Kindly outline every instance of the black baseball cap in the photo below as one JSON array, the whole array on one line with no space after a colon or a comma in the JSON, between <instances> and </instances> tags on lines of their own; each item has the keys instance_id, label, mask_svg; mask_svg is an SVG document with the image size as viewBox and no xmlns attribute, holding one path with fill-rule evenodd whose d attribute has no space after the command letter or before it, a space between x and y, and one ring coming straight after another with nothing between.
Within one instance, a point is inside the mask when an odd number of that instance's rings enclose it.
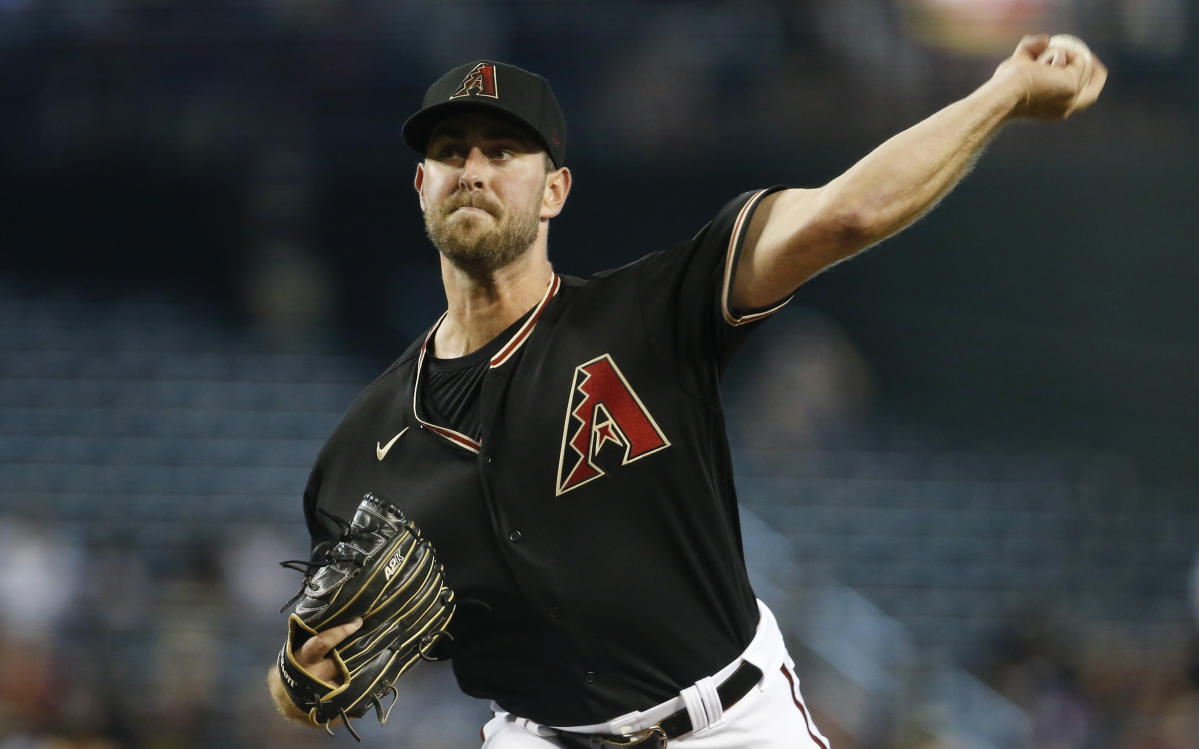
<instances>
[{"instance_id":1,"label":"black baseball cap","mask_svg":"<svg viewBox=\"0 0 1199 749\"><path fill-rule=\"evenodd\" d=\"M482 109L500 114L519 123L531 132L546 150L556 167L561 167L564 160L566 139L565 120L559 104L545 78L515 66L493 61L483 60L464 64L449 71L430 86L424 97L422 108L404 123L402 133L405 143L424 156L429 137L438 123L447 116L468 109Z\"/></svg>"}]
</instances>

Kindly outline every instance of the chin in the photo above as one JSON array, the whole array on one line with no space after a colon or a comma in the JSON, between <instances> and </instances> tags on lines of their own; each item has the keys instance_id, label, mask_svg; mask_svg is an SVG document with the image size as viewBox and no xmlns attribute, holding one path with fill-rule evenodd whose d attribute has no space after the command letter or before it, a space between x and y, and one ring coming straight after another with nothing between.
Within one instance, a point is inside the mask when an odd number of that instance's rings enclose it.
<instances>
[{"instance_id":1,"label":"chin","mask_svg":"<svg viewBox=\"0 0 1199 749\"><path fill-rule=\"evenodd\" d=\"M479 258L485 257L490 254L490 247L495 241L495 232L480 228L470 231L455 232L452 238L458 254Z\"/></svg>"},{"instance_id":2,"label":"chin","mask_svg":"<svg viewBox=\"0 0 1199 749\"><path fill-rule=\"evenodd\" d=\"M490 265L494 261L496 253L492 250L492 237L485 233L468 234L464 233L456 233L445 246L439 248L445 256L457 265L469 265L473 267Z\"/></svg>"}]
</instances>

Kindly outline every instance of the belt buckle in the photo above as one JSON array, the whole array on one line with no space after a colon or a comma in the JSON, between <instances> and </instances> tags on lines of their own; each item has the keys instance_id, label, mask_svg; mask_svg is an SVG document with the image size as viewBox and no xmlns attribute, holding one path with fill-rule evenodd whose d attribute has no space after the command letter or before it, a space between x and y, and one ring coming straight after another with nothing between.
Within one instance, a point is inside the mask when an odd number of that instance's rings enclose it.
<instances>
[{"instance_id":1,"label":"belt buckle","mask_svg":"<svg viewBox=\"0 0 1199 749\"><path fill-rule=\"evenodd\" d=\"M628 741L617 742L607 741L616 746L629 747L636 746L641 748L643 744L645 749L666 749L669 739L664 729L656 725L649 728L621 737ZM648 743L652 739L652 743Z\"/></svg>"}]
</instances>

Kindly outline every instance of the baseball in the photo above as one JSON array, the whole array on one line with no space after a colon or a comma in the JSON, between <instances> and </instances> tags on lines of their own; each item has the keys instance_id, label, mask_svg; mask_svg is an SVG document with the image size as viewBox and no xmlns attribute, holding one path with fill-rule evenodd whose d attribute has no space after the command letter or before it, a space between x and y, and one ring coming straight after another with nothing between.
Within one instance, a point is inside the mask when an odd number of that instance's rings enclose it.
<instances>
[{"instance_id":1,"label":"baseball","mask_svg":"<svg viewBox=\"0 0 1199 749\"><path fill-rule=\"evenodd\" d=\"M1090 66L1093 56L1089 48L1079 37L1068 34L1058 34L1051 37L1047 48L1037 59L1037 61L1052 65L1056 64L1057 55L1066 50L1084 59L1085 63Z\"/></svg>"}]
</instances>

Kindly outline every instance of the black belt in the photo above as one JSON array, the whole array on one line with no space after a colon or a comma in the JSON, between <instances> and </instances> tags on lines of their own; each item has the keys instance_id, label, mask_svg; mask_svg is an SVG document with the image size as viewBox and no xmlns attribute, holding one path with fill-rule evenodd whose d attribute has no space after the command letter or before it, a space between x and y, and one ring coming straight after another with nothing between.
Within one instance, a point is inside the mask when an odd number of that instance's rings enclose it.
<instances>
[{"instance_id":1,"label":"black belt","mask_svg":"<svg viewBox=\"0 0 1199 749\"><path fill-rule=\"evenodd\" d=\"M583 734L562 731L558 731L559 736L568 740L575 740L570 744L582 747L593 746L635 746L639 749L659 749L666 746L669 739L676 738L695 730L688 712L685 708L668 716L650 728L628 735ZM719 685L716 690L723 710L727 710L744 697L762 679L762 672L757 666L743 661L731 676Z\"/></svg>"}]
</instances>

